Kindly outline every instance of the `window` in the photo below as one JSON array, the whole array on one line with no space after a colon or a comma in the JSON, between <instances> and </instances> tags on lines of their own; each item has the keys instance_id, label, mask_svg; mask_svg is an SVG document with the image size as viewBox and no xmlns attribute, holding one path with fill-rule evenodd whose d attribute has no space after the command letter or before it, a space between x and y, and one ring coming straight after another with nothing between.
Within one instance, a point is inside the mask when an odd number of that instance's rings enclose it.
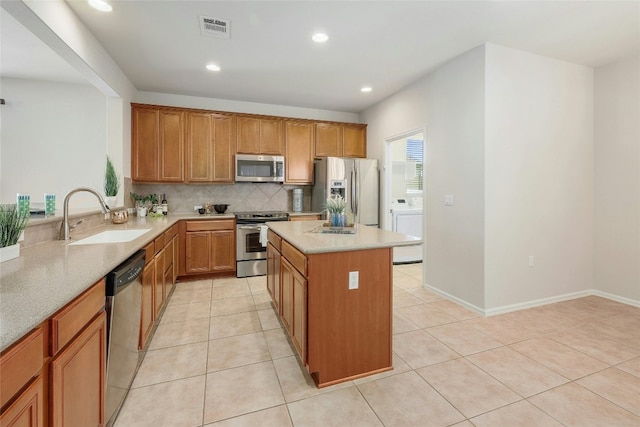
<instances>
[{"instance_id":1,"label":"window","mask_svg":"<svg viewBox=\"0 0 640 427\"><path fill-rule=\"evenodd\" d=\"M406 159L407 163L406 170L406 185L407 193L422 193L423 189L423 140L407 139L406 148Z\"/></svg>"}]
</instances>

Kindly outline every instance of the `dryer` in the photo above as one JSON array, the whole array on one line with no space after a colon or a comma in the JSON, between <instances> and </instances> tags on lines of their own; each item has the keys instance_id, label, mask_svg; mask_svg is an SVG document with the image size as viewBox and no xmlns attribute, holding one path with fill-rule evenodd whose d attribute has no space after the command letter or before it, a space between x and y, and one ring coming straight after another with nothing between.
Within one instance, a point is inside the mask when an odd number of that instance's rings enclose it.
<instances>
[{"instance_id":1,"label":"dryer","mask_svg":"<svg viewBox=\"0 0 640 427\"><path fill-rule=\"evenodd\" d=\"M391 204L392 224L392 231L417 237L423 238L423 218L422 197L417 197L413 198L401 198L393 199ZM422 262L423 256L423 244L418 245L397 247L393 247L393 264Z\"/></svg>"}]
</instances>

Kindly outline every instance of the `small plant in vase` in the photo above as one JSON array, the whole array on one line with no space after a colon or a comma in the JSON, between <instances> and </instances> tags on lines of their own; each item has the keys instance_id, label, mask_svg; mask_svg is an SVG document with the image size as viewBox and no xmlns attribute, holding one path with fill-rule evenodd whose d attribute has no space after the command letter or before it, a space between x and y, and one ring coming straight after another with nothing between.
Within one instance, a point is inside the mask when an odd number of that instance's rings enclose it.
<instances>
[{"instance_id":1,"label":"small plant in vase","mask_svg":"<svg viewBox=\"0 0 640 427\"><path fill-rule=\"evenodd\" d=\"M119 178L116 173L115 168L109 157L107 155L106 162L106 166L104 182L104 191L107 198L107 203L111 208L115 208L117 194L119 190L120 186Z\"/></svg>"},{"instance_id":2,"label":"small plant in vase","mask_svg":"<svg viewBox=\"0 0 640 427\"><path fill-rule=\"evenodd\" d=\"M0 205L0 262L14 258L19 257L19 247L18 240L21 234L26 227L29 219L28 213L21 213L15 204L9 205Z\"/></svg>"},{"instance_id":3,"label":"small plant in vase","mask_svg":"<svg viewBox=\"0 0 640 427\"><path fill-rule=\"evenodd\" d=\"M327 198L326 204L326 208L329 214L330 220L330 225L336 227L345 226L344 216L344 212L346 207L346 201L340 194L334 194Z\"/></svg>"},{"instance_id":4,"label":"small plant in vase","mask_svg":"<svg viewBox=\"0 0 640 427\"><path fill-rule=\"evenodd\" d=\"M141 195L131 192L130 195L133 200L134 204L136 208L136 215L139 217L143 217L147 216L148 208L146 204L151 201L151 195Z\"/></svg>"}]
</instances>

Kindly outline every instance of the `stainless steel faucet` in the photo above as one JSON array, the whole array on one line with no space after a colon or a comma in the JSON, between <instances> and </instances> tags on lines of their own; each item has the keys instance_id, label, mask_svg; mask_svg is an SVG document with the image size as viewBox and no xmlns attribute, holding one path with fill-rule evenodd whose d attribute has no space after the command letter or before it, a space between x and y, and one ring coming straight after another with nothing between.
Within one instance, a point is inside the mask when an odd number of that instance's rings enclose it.
<instances>
[{"instance_id":1,"label":"stainless steel faucet","mask_svg":"<svg viewBox=\"0 0 640 427\"><path fill-rule=\"evenodd\" d=\"M88 192L94 194L98 199L100 203L102 210L103 214L106 214L110 212L110 208L109 208L101 194L94 189L86 187L81 187L72 190L67 194L64 200L63 219L61 226L60 233L60 240L70 240L70 229L68 217L68 210L69 200L72 195L78 192Z\"/></svg>"}]
</instances>

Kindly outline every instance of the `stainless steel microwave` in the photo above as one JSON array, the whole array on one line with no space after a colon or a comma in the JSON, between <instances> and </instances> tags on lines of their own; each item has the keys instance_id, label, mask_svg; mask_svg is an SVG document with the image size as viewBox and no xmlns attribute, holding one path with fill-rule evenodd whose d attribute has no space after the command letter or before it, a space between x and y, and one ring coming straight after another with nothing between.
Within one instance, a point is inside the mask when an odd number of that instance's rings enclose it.
<instances>
[{"instance_id":1,"label":"stainless steel microwave","mask_svg":"<svg viewBox=\"0 0 640 427\"><path fill-rule=\"evenodd\" d=\"M272 182L283 183L285 176L284 156L257 155L237 154L235 162L235 182Z\"/></svg>"}]
</instances>

